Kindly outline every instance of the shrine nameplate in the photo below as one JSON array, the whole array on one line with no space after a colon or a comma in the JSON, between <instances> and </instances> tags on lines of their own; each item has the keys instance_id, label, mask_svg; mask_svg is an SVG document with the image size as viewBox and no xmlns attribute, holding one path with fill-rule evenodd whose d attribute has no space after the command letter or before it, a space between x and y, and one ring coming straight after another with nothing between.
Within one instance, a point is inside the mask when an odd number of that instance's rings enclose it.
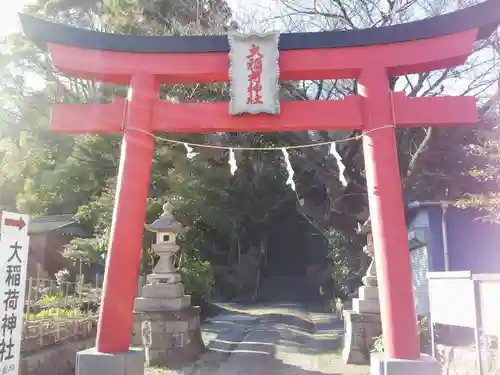
<instances>
[{"instance_id":1,"label":"shrine nameplate","mask_svg":"<svg viewBox=\"0 0 500 375\"><path fill-rule=\"evenodd\" d=\"M235 32L230 32L228 36L230 48L229 56L230 60L230 69L229 74L231 99L229 109L231 116L246 113L255 114L259 113L276 114L280 113L279 88L279 52L278 47L279 33L253 34L248 35Z\"/></svg>"}]
</instances>

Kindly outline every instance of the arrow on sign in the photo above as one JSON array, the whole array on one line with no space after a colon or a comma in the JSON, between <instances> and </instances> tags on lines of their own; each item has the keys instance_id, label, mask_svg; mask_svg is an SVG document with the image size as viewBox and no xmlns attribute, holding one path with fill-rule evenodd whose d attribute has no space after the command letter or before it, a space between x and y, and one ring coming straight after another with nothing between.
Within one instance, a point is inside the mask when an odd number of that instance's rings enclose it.
<instances>
[{"instance_id":1,"label":"arrow on sign","mask_svg":"<svg viewBox=\"0 0 500 375\"><path fill-rule=\"evenodd\" d=\"M16 227L20 230L25 227L26 224L23 219L19 219L19 220L14 219L6 218L4 222L5 225L8 226Z\"/></svg>"}]
</instances>

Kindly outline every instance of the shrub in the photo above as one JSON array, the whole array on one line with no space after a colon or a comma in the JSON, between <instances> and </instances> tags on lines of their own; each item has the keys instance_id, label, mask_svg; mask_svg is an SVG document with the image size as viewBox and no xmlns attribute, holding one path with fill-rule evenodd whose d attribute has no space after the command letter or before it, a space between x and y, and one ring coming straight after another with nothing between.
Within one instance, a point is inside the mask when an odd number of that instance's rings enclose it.
<instances>
[{"instance_id":1,"label":"shrub","mask_svg":"<svg viewBox=\"0 0 500 375\"><path fill-rule=\"evenodd\" d=\"M71 276L69 271L67 269L63 269L61 270L60 270L54 275L58 286L61 287L66 283L69 281L70 277Z\"/></svg>"},{"instance_id":2,"label":"shrub","mask_svg":"<svg viewBox=\"0 0 500 375\"><path fill-rule=\"evenodd\" d=\"M78 308L70 308L66 309L62 308L52 308L50 309L46 309L39 312L35 314L25 314L25 318L28 320L40 320L56 318L71 318L83 316L81 312Z\"/></svg>"},{"instance_id":3,"label":"shrub","mask_svg":"<svg viewBox=\"0 0 500 375\"><path fill-rule=\"evenodd\" d=\"M59 301L63 299L63 297L61 293L59 293L55 295L44 295L39 301L39 302L42 306L46 306Z\"/></svg>"},{"instance_id":4,"label":"shrub","mask_svg":"<svg viewBox=\"0 0 500 375\"><path fill-rule=\"evenodd\" d=\"M178 269L186 289L186 293L191 294L194 302L200 303L200 302L208 300L211 291L214 284L214 275L211 263L207 261L201 261L198 256L192 253L185 253L183 256L182 266Z\"/></svg>"},{"instance_id":5,"label":"shrub","mask_svg":"<svg viewBox=\"0 0 500 375\"><path fill-rule=\"evenodd\" d=\"M428 317L423 317L418 320L418 327L420 338L420 345L422 353L427 353L429 349L430 337L430 328L429 324ZM383 335L381 334L375 338L372 348L372 352L384 352Z\"/></svg>"}]
</instances>

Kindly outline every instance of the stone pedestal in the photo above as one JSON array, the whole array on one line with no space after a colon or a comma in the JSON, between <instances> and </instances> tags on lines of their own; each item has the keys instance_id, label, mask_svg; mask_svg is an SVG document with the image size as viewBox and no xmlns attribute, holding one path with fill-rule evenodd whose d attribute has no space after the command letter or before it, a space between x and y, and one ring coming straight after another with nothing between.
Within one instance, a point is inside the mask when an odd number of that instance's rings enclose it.
<instances>
[{"instance_id":1,"label":"stone pedestal","mask_svg":"<svg viewBox=\"0 0 500 375\"><path fill-rule=\"evenodd\" d=\"M390 359L385 357L384 353L373 353L371 357L371 375L440 375L441 373L440 367L438 361L429 355L423 354L422 353L420 359L414 360Z\"/></svg>"},{"instance_id":2,"label":"stone pedestal","mask_svg":"<svg viewBox=\"0 0 500 375\"><path fill-rule=\"evenodd\" d=\"M166 208L164 214L152 225L152 229L157 231L157 244L153 245L153 249L160 258L152 273L147 276L148 284L143 287L141 297L135 299L134 316L134 321L131 340L133 345L141 345L145 347L145 358L147 366L177 366L197 359L204 350L200 329L199 308L191 306L191 297L184 294L184 287L181 282L181 278L171 260L172 256L179 250L179 246L175 244L175 235L172 228L178 231L180 226L173 218Z\"/></svg>"},{"instance_id":3,"label":"stone pedestal","mask_svg":"<svg viewBox=\"0 0 500 375\"><path fill-rule=\"evenodd\" d=\"M363 280L363 286L359 288L358 298L352 299L352 310L347 310L343 313L345 325L345 338L343 352L343 358L346 364L370 364L370 353L376 337L381 334L382 329L381 325L380 308L375 263L373 259Z\"/></svg>"},{"instance_id":4,"label":"stone pedestal","mask_svg":"<svg viewBox=\"0 0 500 375\"><path fill-rule=\"evenodd\" d=\"M373 260L368 268L366 276L363 277L363 282L364 286L360 287L358 297L353 299L353 310L359 313L371 313L380 314L380 307L378 295L378 291L376 271L375 261Z\"/></svg>"},{"instance_id":5,"label":"stone pedestal","mask_svg":"<svg viewBox=\"0 0 500 375\"><path fill-rule=\"evenodd\" d=\"M134 312L134 326L132 336L132 345L144 345L146 350L146 364L151 365L162 365L177 366L188 362L197 360L199 356L205 349L201 336L200 328L199 307L188 307L178 311L150 312Z\"/></svg>"},{"instance_id":6,"label":"stone pedestal","mask_svg":"<svg viewBox=\"0 0 500 375\"><path fill-rule=\"evenodd\" d=\"M126 353L109 354L107 353L100 353L94 348L93 348L77 352L75 371L75 375L144 375L144 364L145 354L142 348L135 348Z\"/></svg>"},{"instance_id":7,"label":"stone pedestal","mask_svg":"<svg viewBox=\"0 0 500 375\"><path fill-rule=\"evenodd\" d=\"M374 339L382 332L380 314L365 313L361 313L351 310L346 310L343 312L345 328L344 344L342 356L345 363L363 365L369 364L370 360L370 352L373 346Z\"/></svg>"}]
</instances>

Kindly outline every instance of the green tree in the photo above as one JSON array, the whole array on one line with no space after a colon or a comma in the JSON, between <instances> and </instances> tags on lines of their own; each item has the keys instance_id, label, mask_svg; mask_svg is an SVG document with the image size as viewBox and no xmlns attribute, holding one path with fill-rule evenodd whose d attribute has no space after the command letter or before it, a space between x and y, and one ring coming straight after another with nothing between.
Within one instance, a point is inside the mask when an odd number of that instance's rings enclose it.
<instances>
[{"instance_id":1,"label":"green tree","mask_svg":"<svg viewBox=\"0 0 500 375\"><path fill-rule=\"evenodd\" d=\"M353 233L359 222L363 222L368 216L362 152L359 141L342 143L339 150L346 165L347 188L339 182L337 163L325 147L302 149L290 152L296 176L297 195L285 185L286 175L281 152L236 152L238 170L235 176L230 176L227 151L203 149L196 158L187 161L185 149L157 139L156 143L148 204L147 221L151 223L161 212L161 205L168 199L174 203L177 217L188 229L184 239L185 252L195 260L202 251L208 252L207 257L228 268L239 262L240 256L265 241L277 217L288 215L290 207L299 212L313 224L300 230L310 233L320 233L330 241L331 255L336 277L343 282L359 274L364 266L359 259L362 243ZM18 33L8 37L6 46L0 54L0 206L35 214L75 212L94 237L76 240L67 249L68 256L91 262L104 261L109 232L119 156L120 136L79 135L73 136L52 133L49 129L49 109L52 103L109 103L113 97L126 97L127 87L96 83L64 76L55 71L47 55ZM460 197L465 193L484 198L495 175L497 147L487 131L483 133L468 129L434 130L423 128L399 130L397 134L401 172L406 198L435 199ZM72 25L104 31L140 35L223 34L233 20L227 2L218 0L38 0L27 12ZM280 22L289 30L344 29L387 25L414 19L422 8L429 14L451 9L449 2L417 1L402 5L397 2L377 0L375 5L364 0L316 2L309 8L299 1L282 0ZM495 80L493 39L477 46L478 52L464 67L391 79L392 86L406 91L409 96L438 95L450 89L451 83L462 77L463 89L459 94L476 94L483 109L492 104L483 99ZM295 132L270 134L246 133L183 134L174 139L196 143L253 147L294 145L320 141L341 139L358 133L332 132ZM295 100L338 99L357 91L355 80L326 80L282 83L283 98ZM227 83L194 85L162 85L161 98L176 101L228 101ZM148 233L144 241L144 269L149 258L147 254L152 238ZM492 115L490 121L498 121L498 111ZM243 30L249 25L239 22Z\"/></svg>"}]
</instances>

